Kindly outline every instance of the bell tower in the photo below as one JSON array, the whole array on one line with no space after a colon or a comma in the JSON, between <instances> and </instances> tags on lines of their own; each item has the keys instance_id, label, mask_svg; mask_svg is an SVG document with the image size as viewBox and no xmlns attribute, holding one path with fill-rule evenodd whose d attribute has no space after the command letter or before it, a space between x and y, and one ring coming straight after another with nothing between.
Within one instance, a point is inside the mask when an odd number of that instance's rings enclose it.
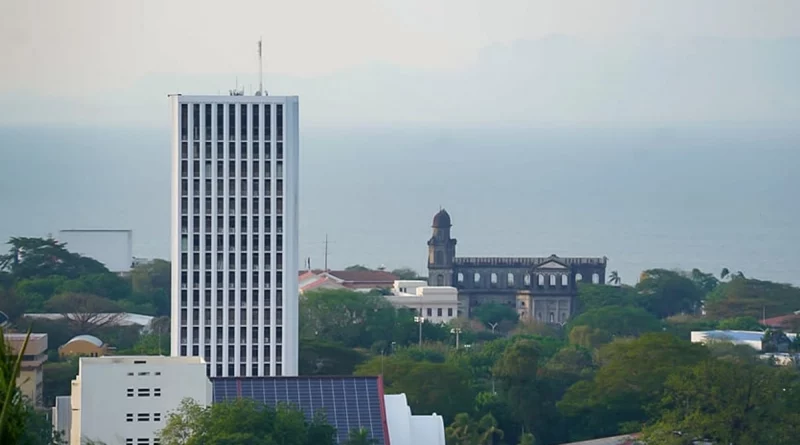
<instances>
[{"instance_id":1,"label":"bell tower","mask_svg":"<svg viewBox=\"0 0 800 445\"><path fill-rule=\"evenodd\" d=\"M432 286L453 286L454 264L456 240L451 238L450 231L452 226L450 216L446 210L442 209L433 217L432 230L432 236L428 242L428 284Z\"/></svg>"}]
</instances>

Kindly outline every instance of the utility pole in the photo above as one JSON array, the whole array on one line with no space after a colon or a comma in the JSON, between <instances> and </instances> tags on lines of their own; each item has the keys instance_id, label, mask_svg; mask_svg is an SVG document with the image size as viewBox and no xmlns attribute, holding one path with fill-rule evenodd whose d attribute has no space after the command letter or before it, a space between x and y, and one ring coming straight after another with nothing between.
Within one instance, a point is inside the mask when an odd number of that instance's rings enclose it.
<instances>
[{"instance_id":1,"label":"utility pole","mask_svg":"<svg viewBox=\"0 0 800 445\"><path fill-rule=\"evenodd\" d=\"M456 338L456 342L455 346L457 350L459 347L459 337L461 332L462 332L461 328L453 328L449 331L454 334L455 334Z\"/></svg>"},{"instance_id":2,"label":"utility pole","mask_svg":"<svg viewBox=\"0 0 800 445\"><path fill-rule=\"evenodd\" d=\"M328 236L326 233L325 237L324 248L324 271L327 272L328 270Z\"/></svg>"},{"instance_id":3,"label":"utility pole","mask_svg":"<svg viewBox=\"0 0 800 445\"><path fill-rule=\"evenodd\" d=\"M421 349L422 345L422 337L423 329L422 329L425 318L421 316L416 316L413 320L419 324L419 346Z\"/></svg>"}]
</instances>

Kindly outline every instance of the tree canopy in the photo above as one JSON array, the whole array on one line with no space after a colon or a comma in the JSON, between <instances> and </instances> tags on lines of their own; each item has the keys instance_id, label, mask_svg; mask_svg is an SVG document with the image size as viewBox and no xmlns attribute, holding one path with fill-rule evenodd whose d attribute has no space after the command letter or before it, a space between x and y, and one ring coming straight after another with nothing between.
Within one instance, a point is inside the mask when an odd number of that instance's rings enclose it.
<instances>
[{"instance_id":1,"label":"tree canopy","mask_svg":"<svg viewBox=\"0 0 800 445\"><path fill-rule=\"evenodd\" d=\"M210 406L202 406L190 399L183 401L179 409L168 415L165 427L159 433L162 445L193 445L214 444L237 445L335 445L335 429L329 425L320 411L311 422L307 421L302 411L287 405L281 405L274 408L248 399L237 399L230 401L215 403Z\"/></svg>"}]
</instances>

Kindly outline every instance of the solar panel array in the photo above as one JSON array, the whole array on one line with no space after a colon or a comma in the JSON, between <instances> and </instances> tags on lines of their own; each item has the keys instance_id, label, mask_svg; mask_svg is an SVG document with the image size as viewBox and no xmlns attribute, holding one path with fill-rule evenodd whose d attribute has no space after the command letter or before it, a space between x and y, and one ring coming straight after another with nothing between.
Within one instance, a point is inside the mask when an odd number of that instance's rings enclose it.
<instances>
[{"instance_id":1,"label":"solar panel array","mask_svg":"<svg viewBox=\"0 0 800 445\"><path fill-rule=\"evenodd\" d=\"M286 377L212 378L214 403L242 397L252 399L273 407L282 402L292 404L303 411L307 419L311 420L313 413L321 409L325 413L329 423L337 430L338 442L343 443L347 440L350 430L365 428L378 445L386 445L383 418L383 405L381 385L378 377L348 377Z\"/></svg>"}]
</instances>

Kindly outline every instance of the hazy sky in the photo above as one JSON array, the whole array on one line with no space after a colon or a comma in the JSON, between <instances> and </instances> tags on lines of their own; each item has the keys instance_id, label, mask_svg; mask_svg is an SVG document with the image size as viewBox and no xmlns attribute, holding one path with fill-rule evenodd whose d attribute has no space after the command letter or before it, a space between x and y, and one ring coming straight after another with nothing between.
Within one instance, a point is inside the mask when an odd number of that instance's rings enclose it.
<instances>
[{"instance_id":1,"label":"hazy sky","mask_svg":"<svg viewBox=\"0 0 800 445\"><path fill-rule=\"evenodd\" d=\"M498 94L512 109L494 120L593 121L610 117L631 120L774 120L797 112L796 98L780 99L798 92L791 78L799 72L800 1L685 0L552 0L456 0L218 1L0 0L0 123L108 123L164 123L166 105L163 95L169 92L214 93L233 87L236 77L246 86L257 84L256 40L264 36L267 78L272 94L301 94L309 122L315 125L337 124L342 107L354 107L343 122L443 121L462 122L482 119L469 113L471 94ZM737 63L762 67L729 85L732 90L753 89L753 94L731 101L726 89L688 104L684 96L698 98L709 87L701 83L709 77L725 77L730 70L741 71ZM608 93L604 79L616 76L653 85L658 97L646 98L653 106L629 105L643 96L616 87L614 99L593 97ZM420 112L417 101L431 94L441 96L430 112ZM693 110L684 116L662 112L673 105L671 96ZM530 101L542 96L563 106L530 110ZM654 63L673 60L677 70L668 80ZM554 35L567 39L567 48L551 41ZM572 92L566 98L552 95L553 89ZM393 98L393 88L401 85L405 95ZM516 97L520 89L535 91L536 95ZM690 72L681 66L687 56ZM518 73L509 80L501 73ZM545 42L544 48L529 43ZM712 70L701 67L705 60ZM510 50L513 58L501 55Z\"/></svg>"}]
</instances>

